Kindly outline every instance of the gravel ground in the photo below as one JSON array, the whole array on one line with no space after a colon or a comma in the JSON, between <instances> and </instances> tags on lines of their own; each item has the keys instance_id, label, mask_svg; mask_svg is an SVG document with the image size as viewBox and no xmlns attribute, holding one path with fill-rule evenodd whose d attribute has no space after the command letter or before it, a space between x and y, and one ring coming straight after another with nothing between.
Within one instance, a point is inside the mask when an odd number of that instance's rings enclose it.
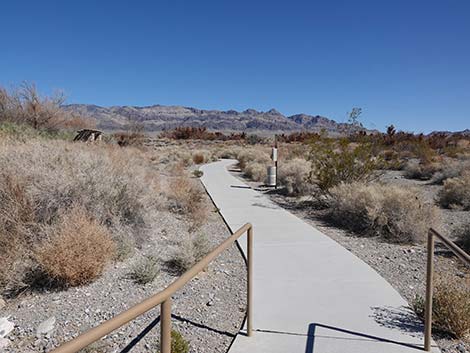
<instances>
[{"instance_id":1,"label":"gravel ground","mask_svg":"<svg viewBox=\"0 0 470 353\"><path fill-rule=\"evenodd\" d=\"M0 309L0 318L6 318L16 326L8 336L8 346L3 352L45 352L91 327L95 326L148 297L160 291L177 278L164 269L163 262L170 256L171 250L180 236L187 232L188 224L173 214L165 212L159 215L144 247L138 251L132 258L108 268L104 275L90 285L59 291L38 292L26 293L12 300L7 300L4 307ZM226 352L242 324L245 315L246 303L246 269L244 260L237 246L233 245L216 259L208 268L173 296L173 328L177 329L190 344L190 352L202 352L207 353ZM97 343L85 352L128 352L132 347L132 352L159 352L159 308L155 308ZM146 285L135 284L129 277L131 267L142 255L156 253L162 261L162 270L156 280ZM206 194L207 203L211 205L209 220L199 231L207 235L213 248L231 234Z\"/></svg>"},{"instance_id":2,"label":"gravel ground","mask_svg":"<svg viewBox=\"0 0 470 353\"><path fill-rule=\"evenodd\" d=\"M413 246L388 243L379 238L362 237L356 234L336 227L326 221L326 211L316 208L312 199L308 197L298 198L285 196L281 190L277 191L267 188L248 180L239 172L233 173L255 189L263 193L276 203L310 224L343 246L368 264L390 283L410 304L417 294L423 296L425 292L426 252L426 245L417 245ZM448 250L436 244L436 271L463 277L470 277L470 271L462 265L459 260L451 256ZM418 187L426 198L431 201L435 199L437 193L442 186L430 185L426 182L407 179L403 178L401 172L391 171L384 174L381 178L383 182L395 183L407 187ZM469 219L470 212L451 210L442 210L442 226L438 229L448 236L452 234L452 229ZM443 353L461 353L470 352L470 343L443 336L433 336Z\"/></svg>"}]
</instances>

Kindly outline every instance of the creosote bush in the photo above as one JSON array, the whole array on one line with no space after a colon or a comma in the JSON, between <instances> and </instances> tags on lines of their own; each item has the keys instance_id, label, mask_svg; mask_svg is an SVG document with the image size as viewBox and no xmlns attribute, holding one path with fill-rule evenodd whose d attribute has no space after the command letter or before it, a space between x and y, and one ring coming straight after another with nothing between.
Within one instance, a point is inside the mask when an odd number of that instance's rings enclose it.
<instances>
[{"instance_id":1,"label":"creosote bush","mask_svg":"<svg viewBox=\"0 0 470 353\"><path fill-rule=\"evenodd\" d=\"M75 286L85 284L90 282L99 276L103 271L106 265L111 262L115 255L115 245L107 229L95 220L83 209L79 207L75 207L69 211L62 214L56 224L51 228L49 238L44 240L35 252L35 257L41 268L50 278L66 285Z\"/></svg>"},{"instance_id":2,"label":"creosote bush","mask_svg":"<svg viewBox=\"0 0 470 353\"><path fill-rule=\"evenodd\" d=\"M462 172L461 176L445 180L443 189L440 191L438 196L440 204L444 207L449 208L455 208L453 207L461 208L465 210L470 210L470 170Z\"/></svg>"},{"instance_id":3,"label":"creosote bush","mask_svg":"<svg viewBox=\"0 0 470 353\"><path fill-rule=\"evenodd\" d=\"M321 190L326 191L335 186L341 183L350 183L356 181L366 180L373 176L375 172L381 164L380 159L372 154L371 146L366 144L351 144L346 140L341 140L337 143L332 140L323 140L319 139L311 143L311 151L309 159L312 164L312 180Z\"/></svg>"},{"instance_id":4,"label":"creosote bush","mask_svg":"<svg viewBox=\"0 0 470 353\"><path fill-rule=\"evenodd\" d=\"M439 276L436 280L433 296L433 308L432 312L433 318L433 329L449 334L454 337L464 339L470 339L470 281L443 276ZM425 301L421 296L417 296L411 306L418 316L424 319L425 309Z\"/></svg>"},{"instance_id":5,"label":"creosote bush","mask_svg":"<svg viewBox=\"0 0 470 353\"><path fill-rule=\"evenodd\" d=\"M160 272L159 259L155 256L150 255L142 258L133 266L130 276L136 283L142 284L146 284L151 282L157 277Z\"/></svg>"},{"instance_id":6,"label":"creosote bush","mask_svg":"<svg viewBox=\"0 0 470 353\"><path fill-rule=\"evenodd\" d=\"M438 210L435 206L425 202L417 190L409 189L404 189L398 186L373 183L367 184L359 182L348 184L340 184L329 191L331 196L329 203L331 219L342 226L366 235L376 235L381 236L391 241L401 243L418 243L424 241L429 228L437 223Z\"/></svg>"}]
</instances>

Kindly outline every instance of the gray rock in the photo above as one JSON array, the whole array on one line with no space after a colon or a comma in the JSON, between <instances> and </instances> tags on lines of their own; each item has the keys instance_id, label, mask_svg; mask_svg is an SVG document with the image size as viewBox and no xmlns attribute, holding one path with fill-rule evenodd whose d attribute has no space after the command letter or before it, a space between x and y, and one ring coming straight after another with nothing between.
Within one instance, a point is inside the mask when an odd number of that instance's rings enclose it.
<instances>
[{"instance_id":1,"label":"gray rock","mask_svg":"<svg viewBox=\"0 0 470 353\"><path fill-rule=\"evenodd\" d=\"M53 316L42 322L38 327L36 332L37 334L37 336L46 335L50 335L50 334L54 329L55 324L56 322L56 318Z\"/></svg>"},{"instance_id":2,"label":"gray rock","mask_svg":"<svg viewBox=\"0 0 470 353\"><path fill-rule=\"evenodd\" d=\"M1 318L0 319L0 338L5 338L14 328L14 323L8 320L10 318L8 317L3 317Z\"/></svg>"}]
</instances>

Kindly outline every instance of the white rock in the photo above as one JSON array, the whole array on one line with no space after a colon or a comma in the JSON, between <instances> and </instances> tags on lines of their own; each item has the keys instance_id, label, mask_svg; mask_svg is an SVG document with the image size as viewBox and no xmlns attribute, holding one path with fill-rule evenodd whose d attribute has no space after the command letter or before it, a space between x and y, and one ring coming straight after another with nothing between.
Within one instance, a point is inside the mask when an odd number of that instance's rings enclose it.
<instances>
[{"instance_id":1,"label":"white rock","mask_svg":"<svg viewBox=\"0 0 470 353\"><path fill-rule=\"evenodd\" d=\"M50 317L39 325L37 329L37 334L38 336L43 335L48 335L54 330L54 326L56 322L56 318L54 317Z\"/></svg>"},{"instance_id":2,"label":"white rock","mask_svg":"<svg viewBox=\"0 0 470 353\"><path fill-rule=\"evenodd\" d=\"M3 317L1 318L0 319L0 338L4 338L5 337L14 329L14 323L8 320L9 317Z\"/></svg>"},{"instance_id":3,"label":"white rock","mask_svg":"<svg viewBox=\"0 0 470 353\"><path fill-rule=\"evenodd\" d=\"M0 351L4 349L9 345L11 341L8 339L4 338L0 338Z\"/></svg>"}]
</instances>

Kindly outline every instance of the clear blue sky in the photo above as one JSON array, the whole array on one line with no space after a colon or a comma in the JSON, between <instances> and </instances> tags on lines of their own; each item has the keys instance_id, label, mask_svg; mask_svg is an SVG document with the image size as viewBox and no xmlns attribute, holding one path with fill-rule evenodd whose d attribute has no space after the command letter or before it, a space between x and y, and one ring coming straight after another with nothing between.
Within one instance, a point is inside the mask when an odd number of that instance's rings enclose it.
<instances>
[{"instance_id":1,"label":"clear blue sky","mask_svg":"<svg viewBox=\"0 0 470 353\"><path fill-rule=\"evenodd\" d=\"M400 129L427 132L433 130L458 130L470 128L470 0L384 0L262 1L258 0L116 1L3 1L0 10L0 84L6 87L24 80L35 82L43 92L49 93L56 89L63 89L70 103L91 103L101 105L183 105L209 109L247 109L267 110L273 107L285 114L300 113L319 114L341 121L346 120L346 112L354 106L363 107L363 120L368 126L382 129L391 122Z\"/></svg>"}]
</instances>

